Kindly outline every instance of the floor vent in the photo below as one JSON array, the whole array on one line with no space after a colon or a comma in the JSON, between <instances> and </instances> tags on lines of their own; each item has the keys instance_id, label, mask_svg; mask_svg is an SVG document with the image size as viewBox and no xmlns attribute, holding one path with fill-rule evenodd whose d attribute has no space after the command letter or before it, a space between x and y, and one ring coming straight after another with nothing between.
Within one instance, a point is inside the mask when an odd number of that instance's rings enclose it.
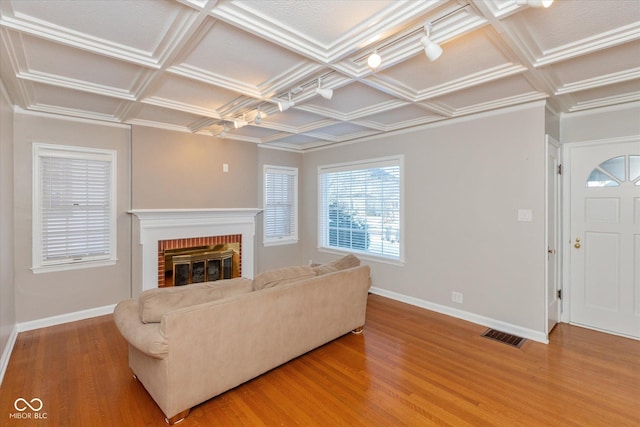
<instances>
[{"instance_id":1,"label":"floor vent","mask_svg":"<svg viewBox=\"0 0 640 427\"><path fill-rule=\"evenodd\" d=\"M526 340L524 338L513 335L492 329L488 329L481 335L484 337L504 343L517 348L521 347Z\"/></svg>"}]
</instances>

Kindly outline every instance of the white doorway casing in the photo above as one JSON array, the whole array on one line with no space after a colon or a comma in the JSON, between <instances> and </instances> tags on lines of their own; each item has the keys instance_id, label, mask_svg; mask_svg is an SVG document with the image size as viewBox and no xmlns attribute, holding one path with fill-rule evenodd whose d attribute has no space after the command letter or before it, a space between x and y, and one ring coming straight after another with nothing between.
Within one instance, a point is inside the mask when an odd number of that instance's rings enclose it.
<instances>
[{"instance_id":1,"label":"white doorway casing","mask_svg":"<svg viewBox=\"0 0 640 427\"><path fill-rule=\"evenodd\" d=\"M158 287L158 241L165 240L238 234L242 235L242 277L253 278L255 262L255 216L262 209L252 208L237 208L235 209L137 209L128 211L139 219L142 268L142 291Z\"/></svg>"},{"instance_id":2,"label":"white doorway casing","mask_svg":"<svg viewBox=\"0 0 640 427\"><path fill-rule=\"evenodd\" d=\"M560 146L558 141L547 135L546 142L546 215L545 221L547 256L545 266L546 330L547 338L554 326L560 321L561 311L561 305L558 293L561 289L561 246L561 180L560 169L561 165Z\"/></svg>"}]
</instances>

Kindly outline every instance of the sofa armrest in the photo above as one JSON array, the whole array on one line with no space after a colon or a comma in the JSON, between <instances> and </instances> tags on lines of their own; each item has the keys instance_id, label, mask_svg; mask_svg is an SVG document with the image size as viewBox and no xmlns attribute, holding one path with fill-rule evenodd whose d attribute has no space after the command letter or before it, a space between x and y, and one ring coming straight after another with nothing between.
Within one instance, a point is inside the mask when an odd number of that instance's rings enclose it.
<instances>
[{"instance_id":1,"label":"sofa armrest","mask_svg":"<svg viewBox=\"0 0 640 427\"><path fill-rule=\"evenodd\" d=\"M127 342L142 352L154 358L162 359L166 357L168 353L168 341L164 335L160 332L160 323L143 323L140 321L138 304L137 300L129 299L121 302L114 308L114 320L120 332Z\"/></svg>"}]
</instances>

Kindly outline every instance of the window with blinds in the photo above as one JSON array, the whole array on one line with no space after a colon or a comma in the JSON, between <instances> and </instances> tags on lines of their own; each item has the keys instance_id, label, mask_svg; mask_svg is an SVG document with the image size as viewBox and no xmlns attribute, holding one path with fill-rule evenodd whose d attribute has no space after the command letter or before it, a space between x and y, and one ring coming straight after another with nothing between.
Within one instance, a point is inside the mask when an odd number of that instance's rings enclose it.
<instances>
[{"instance_id":1,"label":"window with blinds","mask_svg":"<svg viewBox=\"0 0 640 427\"><path fill-rule=\"evenodd\" d=\"M321 166L318 171L319 193L319 233L318 240L320 248L341 250L401 261L402 205L401 197L402 191L402 156L337 165Z\"/></svg>"},{"instance_id":2,"label":"window with blinds","mask_svg":"<svg viewBox=\"0 0 640 427\"><path fill-rule=\"evenodd\" d=\"M115 246L116 240L115 189L116 151L42 144L34 144L33 269L37 272L111 264L116 260Z\"/></svg>"},{"instance_id":3,"label":"window with blinds","mask_svg":"<svg viewBox=\"0 0 640 427\"><path fill-rule=\"evenodd\" d=\"M298 168L264 165L264 227L263 245L294 243L298 241Z\"/></svg>"}]
</instances>

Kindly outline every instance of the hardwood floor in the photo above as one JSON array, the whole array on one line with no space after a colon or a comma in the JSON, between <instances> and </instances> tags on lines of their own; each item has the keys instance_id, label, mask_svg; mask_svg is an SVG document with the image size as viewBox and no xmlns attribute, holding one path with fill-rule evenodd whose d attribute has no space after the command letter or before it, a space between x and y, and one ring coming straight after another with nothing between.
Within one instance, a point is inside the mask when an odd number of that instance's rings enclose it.
<instances>
[{"instance_id":1,"label":"hardwood floor","mask_svg":"<svg viewBox=\"0 0 640 427\"><path fill-rule=\"evenodd\" d=\"M479 336L487 328L370 294L365 331L362 335L347 335L194 408L181 426L386 426L390 425L515 426L640 426L640 342L563 324L554 329L549 345L528 341L520 348L514 348ZM133 379L127 363L126 343L117 330L110 315L93 319L21 333L18 338L0 392L0 426L51 425L56 426L164 426L163 415L141 385ZM34 419L36 413L27 408L22 414L32 415L30 419L17 419L14 404L18 398L42 400L40 419Z\"/></svg>"}]
</instances>

